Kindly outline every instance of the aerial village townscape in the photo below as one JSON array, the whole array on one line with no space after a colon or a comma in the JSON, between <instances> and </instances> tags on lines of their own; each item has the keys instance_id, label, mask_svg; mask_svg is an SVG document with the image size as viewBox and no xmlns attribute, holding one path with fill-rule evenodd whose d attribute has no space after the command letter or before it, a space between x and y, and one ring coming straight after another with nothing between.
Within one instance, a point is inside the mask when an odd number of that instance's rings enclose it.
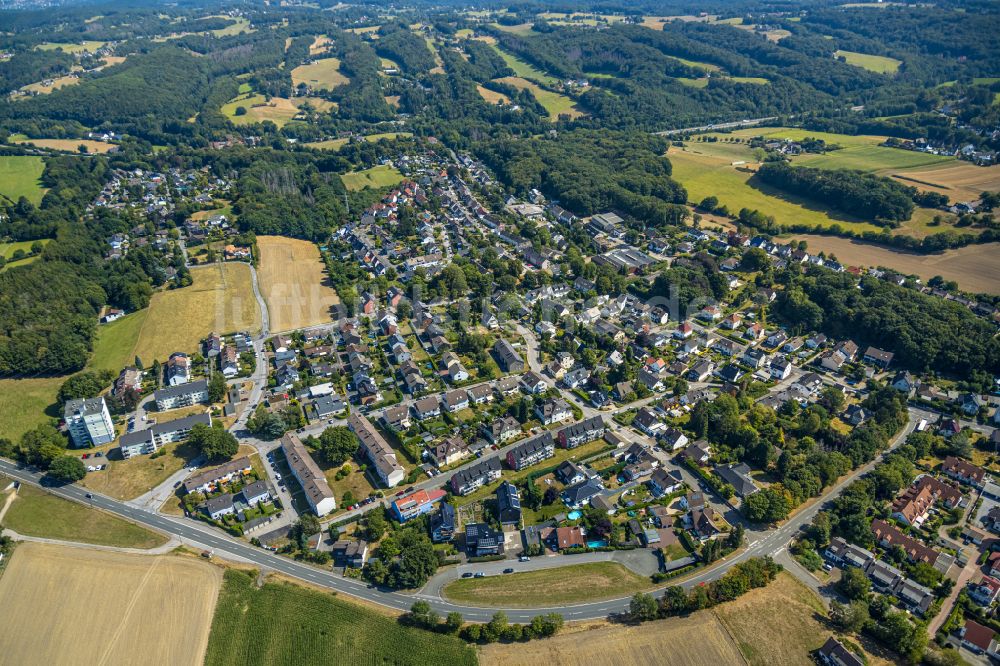
<instances>
[{"instance_id":1,"label":"aerial village townscape","mask_svg":"<svg viewBox=\"0 0 1000 666\"><path fill-rule=\"evenodd\" d=\"M23 664L531 664L987 664L1000 660L1000 168L999 8L992 3L692 2L441 4L55 2L16 0L0 9L0 323L0 663Z\"/></svg>"}]
</instances>

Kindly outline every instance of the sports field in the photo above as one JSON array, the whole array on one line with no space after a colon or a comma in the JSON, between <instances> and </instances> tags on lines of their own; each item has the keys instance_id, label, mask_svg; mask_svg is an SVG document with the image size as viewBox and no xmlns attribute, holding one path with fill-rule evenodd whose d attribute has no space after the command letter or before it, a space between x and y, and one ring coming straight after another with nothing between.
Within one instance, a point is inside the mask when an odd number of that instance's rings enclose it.
<instances>
[{"instance_id":1,"label":"sports field","mask_svg":"<svg viewBox=\"0 0 1000 666\"><path fill-rule=\"evenodd\" d=\"M903 61L888 57L841 50L834 52L835 57L844 57L847 63L867 70L873 72L883 74L891 74L896 72Z\"/></svg>"},{"instance_id":2,"label":"sports field","mask_svg":"<svg viewBox=\"0 0 1000 666\"><path fill-rule=\"evenodd\" d=\"M349 83L350 79L339 72L340 60L336 58L326 58L317 60L312 63L294 68L291 73L293 85L297 86L303 83L315 89L330 89Z\"/></svg>"},{"instance_id":3,"label":"sports field","mask_svg":"<svg viewBox=\"0 0 1000 666\"><path fill-rule=\"evenodd\" d=\"M637 574L615 562L592 562L484 578L458 579L444 586L442 595L451 601L485 607L507 607L526 608L577 603L626 596L653 586L648 578Z\"/></svg>"},{"instance_id":4,"label":"sports field","mask_svg":"<svg viewBox=\"0 0 1000 666\"><path fill-rule=\"evenodd\" d=\"M267 304L271 332L280 332L330 322L334 315L332 308L340 302L336 292L330 285L317 246L308 241L275 236L258 236L258 245L261 256L258 269L259 287Z\"/></svg>"},{"instance_id":5,"label":"sports field","mask_svg":"<svg viewBox=\"0 0 1000 666\"><path fill-rule=\"evenodd\" d=\"M380 165L365 170L346 173L341 175L344 186L349 190L360 190L366 187L379 188L392 186L404 180L402 175L396 168L386 165Z\"/></svg>"},{"instance_id":6,"label":"sports field","mask_svg":"<svg viewBox=\"0 0 1000 666\"><path fill-rule=\"evenodd\" d=\"M167 540L164 536L112 515L50 494L32 486L23 484L3 519L5 526L23 535L109 546L147 549L163 545Z\"/></svg>"},{"instance_id":7,"label":"sports field","mask_svg":"<svg viewBox=\"0 0 1000 666\"><path fill-rule=\"evenodd\" d=\"M482 647L479 654L481 666L531 666L542 663L554 666L591 666L599 664L634 664L642 666L657 666L663 664L674 666L710 666L744 663L739 650L722 625L710 611L702 611L691 616L673 618L636 625L597 623L593 626L569 627L553 638L534 641L528 646L517 644L492 644Z\"/></svg>"},{"instance_id":8,"label":"sports field","mask_svg":"<svg viewBox=\"0 0 1000 666\"><path fill-rule=\"evenodd\" d=\"M1000 262L996 261L1000 250L1000 243L977 244L936 254L922 255L844 238L804 234L789 237L790 240L807 240L809 252L824 252L835 255L840 262L846 265L867 266L882 266L892 268L906 275L915 274L926 280L936 275L956 281L962 289L972 292L1000 295Z\"/></svg>"},{"instance_id":9,"label":"sports field","mask_svg":"<svg viewBox=\"0 0 1000 666\"><path fill-rule=\"evenodd\" d=\"M297 105L290 99L278 97L272 97L269 101L263 95L255 94L249 94L232 99L221 107L221 113L237 125L252 124L269 120L275 123L278 127L282 127L295 117L299 112ZM243 115L237 115L237 109L241 107L245 108L247 112Z\"/></svg>"},{"instance_id":10,"label":"sports field","mask_svg":"<svg viewBox=\"0 0 1000 666\"><path fill-rule=\"evenodd\" d=\"M522 90L527 88L535 98L546 110L551 120L556 121L560 115L567 115L574 119L585 114L576 105L572 98L542 88L533 82L520 77L503 77L495 80L515 87Z\"/></svg>"},{"instance_id":11,"label":"sports field","mask_svg":"<svg viewBox=\"0 0 1000 666\"><path fill-rule=\"evenodd\" d=\"M27 665L82 664L127 665L135 663L193 665L202 664L221 579L220 569L207 563L178 556L142 556L26 542L17 548L0 583L0 608L4 608L4 621L0 623L0 653L6 663Z\"/></svg>"},{"instance_id":12,"label":"sports field","mask_svg":"<svg viewBox=\"0 0 1000 666\"><path fill-rule=\"evenodd\" d=\"M0 156L0 198L6 199L13 203L17 202L19 197L23 196L36 205L40 204L44 191L41 185L40 179L44 170L44 164L41 157L33 156Z\"/></svg>"},{"instance_id":13,"label":"sports field","mask_svg":"<svg viewBox=\"0 0 1000 666\"><path fill-rule=\"evenodd\" d=\"M403 626L393 619L329 593L287 582L266 582L259 590L254 583L255 575L230 569L226 573L213 620L204 665L209 666L295 666L326 661L344 664L472 665L477 663L474 649L455 637Z\"/></svg>"},{"instance_id":14,"label":"sports field","mask_svg":"<svg viewBox=\"0 0 1000 666\"><path fill-rule=\"evenodd\" d=\"M252 288L249 265L239 263L220 263L191 269L193 284L183 288L158 292L153 295L147 316L142 326L135 348L126 358L138 355L147 367L155 360L165 361L174 351L195 352L201 340L213 331L224 333L247 330L253 332L260 326L260 313Z\"/></svg>"}]
</instances>

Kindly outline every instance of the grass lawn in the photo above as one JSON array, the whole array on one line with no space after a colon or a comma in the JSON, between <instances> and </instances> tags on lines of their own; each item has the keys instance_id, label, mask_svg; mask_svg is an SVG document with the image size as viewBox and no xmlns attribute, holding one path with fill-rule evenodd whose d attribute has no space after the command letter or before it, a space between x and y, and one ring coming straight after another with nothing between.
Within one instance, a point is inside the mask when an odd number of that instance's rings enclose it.
<instances>
[{"instance_id":1,"label":"grass lawn","mask_svg":"<svg viewBox=\"0 0 1000 666\"><path fill-rule=\"evenodd\" d=\"M392 186L404 180L402 174L394 167L386 165L380 165L370 169L342 174L341 178L347 190L361 190L366 187L379 188Z\"/></svg>"},{"instance_id":2,"label":"grass lawn","mask_svg":"<svg viewBox=\"0 0 1000 666\"><path fill-rule=\"evenodd\" d=\"M765 85L769 83L768 79L760 77L747 77L733 76L724 77L738 83Z\"/></svg>"},{"instance_id":3,"label":"grass lawn","mask_svg":"<svg viewBox=\"0 0 1000 666\"><path fill-rule=\"evenodd\" d=\"M43 158L36 156L0 156L0 198L6 199L15 204L22 195L35 205L39 205L44 194L40 181L44 168Z\"/></svg>"},{"instance_id":4,"label":"grass lawn","mask_svg":"<svg viewBox=\"0 0 1000 666\"><path fill-rule=\"evenodd\" d=\"M295 666L316 661L318 655L335 655L336 663L379 664L413 664L472 665L477 663L475 650L457 638L402 626L395 620L329 593L286 582L267 582L259 590L255 584L255 573L226 570L223 587L219 595L205 659L206 666L251 665Z\"/></svg>"},{"instance_id":5,"label":"grass lawn","mask_svg":"<svg viewBox=\"0 0 1000 666\"><path fill-rule=\"evenodd\" d=\"M23 535L111 546L138 548L152 548L166 543L167 539L163 536L111 515L55 496L33 487L22 484L17 497L5 516L5 526Z\"/></svg>"},{"instance_id":6,"label":"grass lawn","mask_svg":"<svg viewBox=\"0 0 1000 666\"><path fill-rule=\"evenodd\" d=\"M93 52L104 46L107 42L99 41L84 41L80 43L71 43L49 42L43 43L35 47L41 50L53 50L60 49L67 53L80 53L86 51Z\"/></svg>"},{"instance_id":7,"label":"grass lawn","mask_svg":"<svg viewBox=\"0 0 1000 666\"><path fill-rule=\"evenodd\" d=\"M547 111L551 120L558 120L560 115L567 115L574 119L585 114L579 109L572 98L544 89L530 81L520 77L503 77L495 80L521 89L528 89L535 98Z\"/></svg>"},{"instance_id":8,"label":"grass lawn","mask_svg":"<svg viewBox=\"0 0 1000 666\"><path fill-rule=\"evenodd\" d=\"M676 77L675 80L685 86L695 88L706 88L710 80L707 78L696 78Z\"/></svg>"},{"instance_id":9,"label":"grass lawn","mask_svg":"<svg viewBox=\"0 0 1000 666\"><path fill-rule=\"evenodd\" d=\"M223 37L236 35L245 32L256 32L250 26L250 21L242 17L237 17L232 24L224 28L208 31L216 37ZM231 18L229 17L220 17L223 18Z\"/></svg>"},{"instance_id":10,"label":"grass lawn","mask_svg":"<svg viewBox=\"0 0 1000 666\"><path fill-rule=\"evenodd\" d=\"M753 186L748 183L753 175L750 171L740 170L731 165L731 160L706 154L695 154L702 149L700 144L690 143L687 150L671 150L668 156L673 166L673 177L685 186L690 201L697 202L707 196L714 195L734 213L744 207L759 210L765 214L774 216L778 223L786 225L797 223L827 226L837 223L843 227L857 230L878 231L879 227L822 207L806 199L785 194L774 188Z\"/></svg>"},{"instance_id":11,"label":"grass lawn","mask_svg":"<svg viewBox=\"0 0 1000 666\"><path fill-rule=\"evenodd\" d=\"M352 460L346 463L352 470L350 474L337 481L335 477L340 467L326 468L326 464L322 463L325 477L336 499L338 510L346 510L346 503L342 501L345 493L350 492L355 502L369 496L375 490L364 473L360 472L356 463Z\"/></svg>"},{"instance_id":12,"label":"grass lawn","mask_svg":"<svg viewBox=\"0 0 1000 666\"><path fill-rule=\"evenodd\" d=\"M41 240L19 241L4 243L0 241L0 256L4 257L8 262L0 272L12 266L20 266L29 264L38 259L38 255L28 256L18 261L14 262L10 262L13 253L20 249L26 254L30 253L32 245L37 242L42 244L43 246L49 243L51 239L39 239Z\"/></svg>"},{"instance_id":13,"label":"grass lawn","mask_svg":"<svg viewBox=\"0 0 1000 666\"><path fill-rule=\"evenodd\" d=\"M46 415L46 409L55 410L56 397L60 386L67 377L47 377L45 378L0 379L0 437L7 438L16 441L27 431L60 416L54 411Z\"/></svg>"},{"instance_id":14,"label":"grass lawn","mask_svg":"<svg viewBox=\"0 0 1000 666\"><path fill-rule=\"evenodd\" d=\"M692 68L715 72L722 70L719 66L714 64L695 61L675 56L668 56Z\"/></svg>"},{"instance_id":15,"label":"grass lawn","mask_svg":"<svg viewBox=\"0 0 1000 666\"><path fill-rule=\"evenodd\" d=\"M902 61L893 58L848 51L838 50L833 54L837 57L844 57L847 63L876 73L885 74L891 74L896 72L902 63Z\"/></svg>"},{"instance_id":16,"label":"grass lawn","mask_svg":"<svg viewBox=\"0 0 1000 666\"><path fill-rule=\"evenodd\" d=\"M144 364L149 365L156 359L163 361L174 351L194 352L203 338L214 330L220 334L244 330L254 331L259 327L260 315L252 289L249 266L239 263L223 263L192 269L193 284L183 288L157 292L153 296L135 348L126 357L140 356Z\"/></svg>"},{"instance_id":17,"label":"grass lawn","mask_svg":"<svg viewBox=\"0 0 1000 666\"><path fill-rule=\"evenodd\" d=\"M494 47L511 70L513 70L516 76L552 85L558 82L556 78L545 73L517 57L506 52L494 45Z\"/></svg>"},{"instance_id":18,"label":"grass lawn","mask_svg":"<svg viewBox=\"0 0 1000 666\"><path fill-rule=\"evenodd\" d=\"M89 473L80 484L87 488L123 500L132 499L150 491L198 455L193 447L183 442L169 444L161 448L167 453L156 458L146 455L136 456L127 460L117 459L107 459L108 468L103 471Z\"/></svg>"},{"instance_id":19,"label":"grass lawn","mask_svg":"<svg viewBox=\"0 0 1000 666\"><path fill-rule=\"evenodd\" d=\"M443 596L451 601L479 606L492 606L526 608L578 603L629 595L653 586L650 580L633 572L617 562L592 562L506 575L489 576L484 578L458 579L446 585L443 590Z\"/></svg>"},{"instance_id":20,"label":"grass lawn","mask_svg":"<svg viewBox=\"0 0 1000 666\"><path fill-rule=\"evenodd\" d=\"M301 82L315 89L331 89L349 83L350 79L340 72L340 60L336 58L324 58L307 65L302 65L293 69L291 73L293 85L298 86Z\"/></svg>"},{"instance_id":21,"label":"grass lawn","mask_svg":"<svg viewBox=\"0 0 1000 666\"><path fill-rule=\"evenodd\" d=\"M133 362L134 358L132 352L135 348L141 330L149 312L149 308L129 314L111 323L99 325L97 331L93 354L88 365L88 369L118 371Z\"/></svg>"},{"instance_id":22,"label":"grass lawn","mask_svg":"<svg viewBox=\"0 0 1000 666\"><path fill-rule=\"evenodd\" d=\"M496 23L492 24L492 26L502 31L517 34L526 34L531 32L533 28L533 22L526 22L515 25L504 25Z\"/></svg>"}]
</instances>

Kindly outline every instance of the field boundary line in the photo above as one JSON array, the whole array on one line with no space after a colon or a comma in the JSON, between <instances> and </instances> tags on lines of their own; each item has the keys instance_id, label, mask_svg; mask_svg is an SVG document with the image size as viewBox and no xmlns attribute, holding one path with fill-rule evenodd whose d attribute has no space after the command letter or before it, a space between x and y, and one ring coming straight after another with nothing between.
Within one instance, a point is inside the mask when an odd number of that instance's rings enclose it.
<instances>
[{"instance_id":1,"label":"field boundary line","mask_svg":"<svg viewBox=\"0 0 1000 666\"><path fill-rule=\"evenodd\" d=\"M114 633L108 641L105 649L98 662L99 666L103 666L107 663L111 653L118 641L124 631L124 629L129 620L140 597L153 573L158 567L161 560L158 558L153 560L133 594L128 604Z\"/></svg>"},{"instance_id":2,"label":"field boundary line","mask_svg":"<svg viewBox=\"0 0 1000 666\"><path fill-rule=\"evenodd\" d=\"M740 643L733 635L723 619L718 614L715 609L712 609L712 614L722 629L722 630L732 643L743 660L743 663L747 666L749 666L749 661L741 648Z\"/></svg>"}]
</instances>

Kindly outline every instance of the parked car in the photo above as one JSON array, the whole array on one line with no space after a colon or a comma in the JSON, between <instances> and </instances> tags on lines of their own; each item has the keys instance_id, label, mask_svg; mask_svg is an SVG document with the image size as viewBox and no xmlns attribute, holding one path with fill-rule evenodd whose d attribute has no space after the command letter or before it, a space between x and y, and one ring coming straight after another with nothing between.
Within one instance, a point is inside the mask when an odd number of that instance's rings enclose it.
<instances>
[{"instance_id":1,"label":"parked car","mask_svg":"<svg viewBox=\"0 0 1000 666\"><path fill-rule=\"evenodd\" d=\"M462 574L462 578L469 578L473 577L473 574L470 572L466 572Z\"/></svg>"},{"instance_id":2,"label":"parked car","mask_svg":"<svg viewBox=\"0 0 1000 666\"><path fill-rule=\"evenodd\" d=\"M503 570L504 575L505 574L509 574L514 572L514 569L512 568L507 568Z\"/></svg>"},{"instance_id":3,"label":"parked car","mask_svg":"<svg viewBox=\"0 0 1000 666\"><path fill-rule=\"evenodd\" d=\"M526 556L527 555L523 555L519 557L519 562L529 562L531 561L530 557Z\"/></svg>"},{"instance_id":4,"label":"parked car","mask_svg":"<svg viewBox=\"0 0 1000 666\"><path fill-rule=\"evenodd\" d=\"M485 577L485 574L482 572L477 572L474 574L474 578L481 578Z\"/></svg>"}]
</instances>

